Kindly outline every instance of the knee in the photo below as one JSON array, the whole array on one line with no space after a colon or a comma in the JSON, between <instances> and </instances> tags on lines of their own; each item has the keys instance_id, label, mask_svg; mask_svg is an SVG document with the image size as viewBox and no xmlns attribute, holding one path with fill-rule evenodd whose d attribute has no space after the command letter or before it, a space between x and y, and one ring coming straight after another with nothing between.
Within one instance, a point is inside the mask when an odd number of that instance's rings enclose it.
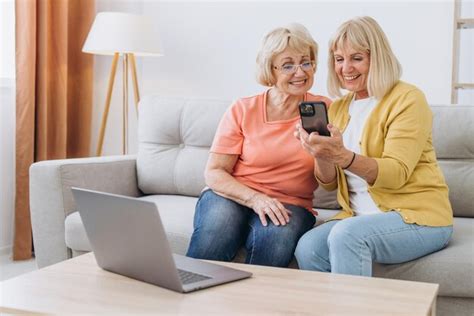
<instances>
[{"instance_id":1,"label":"knee","mask_svg":"<svg viewBox=\"0 0 474 316\"><path fill-rule=\"evenodd\" d=\"M327 241L324 234L320 234L322 233L316 229L315 229L310 232L304 235L299 241L296 247L295 254L296 260L300 269L305 270L325 271L326 272L330 271L330 267L328 255L329 255L329 251L327 247Z\"/></svg>"},{"instance_id":2,"label":"knee","mask_svg":"<svg viewBox=\"0 0 474 316\"><path fill-rule=\"evenodd\" d=\"M326 240L321 240L319 234L314 234L310 231L302 236L298 242L298 245L296 246L295 255L297 261L299 265L306 265L305 263L314 261L317 257L325 257L325 248Z\"/></svg>"},{"instance_id":3,"label":"knee","mask_svg":"<svg viewBox=\"0 0 474 316\"><path fill-rule=\"evenodd\" d=\"M293 257L294 252L299 236L295 236L293 230L286 226L277 226L270 224L265 227L258 222L254 221L249 225L250 229L247 240L246 245L248 252L247 263L272 266L287 267Z\"/></svg>"},{"instance_id":4,"label":"knee","mask_svg":"<svg viewBox=\"0 0 474 316\"><path fill-rule=\"evenodd\" d=\"M330 249L335 249L341 247L347 246L351 243L355 242L357 239L357 237L351 223L350 219L346 219L341 221L335 225L328 235L327 244Z\"/></svg>"},{"instance_id":5,"label":"knee","mask_svg":"<svg viewBox=\"0 0 474 316\"><path fill-rule=\"evenodd\" d=\"M284 226L276 226L272 224L266 227L256 227L253 225L251 226L254 232L255 243L261 243L260 248L263 248L264 244L271 244L273 248L273 252L282 256L286 254L290 256L290 258L294 256L295 249L300 238L304 233L302 229L289 224Z\"/></svg>"}]
</instances>

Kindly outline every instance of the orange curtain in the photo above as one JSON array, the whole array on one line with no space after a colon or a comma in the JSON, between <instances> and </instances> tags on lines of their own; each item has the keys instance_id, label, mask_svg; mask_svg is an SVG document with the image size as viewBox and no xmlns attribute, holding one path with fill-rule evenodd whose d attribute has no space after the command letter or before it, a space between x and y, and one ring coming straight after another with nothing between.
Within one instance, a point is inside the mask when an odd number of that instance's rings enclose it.
<instances>
[{"instance_id":1,"label":"orange curtain","mask_svg":"<svg viewBox=\"0 0 474 316\"><path fill-rule=\"evenodd\" d=\"M32 237L29 207L29 167L33 162L43 160L90 156L90 147L92 102L93 62L92 55L82 53L81 50L95 15L95 7L94 0L16 0L16 159L15 232L14 236L13 259L18 260L32 258Z\"/></svg>"}]
</instances>

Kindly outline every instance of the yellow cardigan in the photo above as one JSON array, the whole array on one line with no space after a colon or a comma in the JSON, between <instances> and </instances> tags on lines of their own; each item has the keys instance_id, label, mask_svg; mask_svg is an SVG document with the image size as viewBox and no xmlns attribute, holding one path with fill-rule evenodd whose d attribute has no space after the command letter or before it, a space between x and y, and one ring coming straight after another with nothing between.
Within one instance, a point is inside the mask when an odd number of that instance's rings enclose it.
<instances>
[{"instance_id":1,"label":"yellow cardigan","mask_svg":"<svg viewBox=\"0 0 474 316\"><path fill-rule=\"evenodd\" d=\"M378 172L377 177L373 185L368 187L368 192L378 207L384 212L392 210L399 212L406 223L413 223L429 226L443 226L452 225L453 221L452 209L448 197L448 188L445 182L442 172L438 166L432 141L432 113L422 92L414 86L400 81L387 93L377 105L367 119L360 141L361 152L363 156L374 158L378 165ZM342 169L337 167L337 180L327 184L319 183L327 190L334 190L338 187L337 198L343 210L330 220L343 219L355 215L349 204L349 194L345 175ZM354 94L350 93L331 104L328 115L330 122L343 132L350 119L348 109Z\"/></svg>"}]
</instances>

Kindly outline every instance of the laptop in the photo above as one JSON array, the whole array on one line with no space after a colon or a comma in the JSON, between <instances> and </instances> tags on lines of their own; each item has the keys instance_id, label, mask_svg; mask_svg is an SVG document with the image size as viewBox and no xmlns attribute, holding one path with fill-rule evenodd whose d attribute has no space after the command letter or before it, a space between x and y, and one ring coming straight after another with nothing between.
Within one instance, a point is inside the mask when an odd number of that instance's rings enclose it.
<instances>
[{"instance_id":1,"label":"laptop","mask_svg":"<svg viewBox=\"0 0 474 316\"><path fill-rule=\"evenodd\" d=\"M73 195L95 257L98 264L102 269L182 293L189 292L250 277L251 273L179 255L173 254L169 245L156 203L130 197L77 188L72 188Z\"/></svg>"}]
</instances>

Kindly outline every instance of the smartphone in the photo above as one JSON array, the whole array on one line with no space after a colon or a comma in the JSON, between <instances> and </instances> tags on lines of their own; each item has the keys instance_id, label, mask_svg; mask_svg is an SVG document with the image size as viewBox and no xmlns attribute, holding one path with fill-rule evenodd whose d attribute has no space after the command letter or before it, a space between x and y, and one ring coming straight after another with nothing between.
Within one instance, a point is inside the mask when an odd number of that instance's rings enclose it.
<instances>
[{"instance_id":1,"label":"smartphone","mask_svg":"<svg viewBox=\"0 0 474 316\"><path fill-rule=\"evenodd\" d=\"M299 111L301 119L302 127L310 134L315 131L320 135L325 136L330 136L330 132L327 128L328 122L329 124L326 106L325 102L314 102L301 102L299 106Z\"/></svg>"}]
</instances>

